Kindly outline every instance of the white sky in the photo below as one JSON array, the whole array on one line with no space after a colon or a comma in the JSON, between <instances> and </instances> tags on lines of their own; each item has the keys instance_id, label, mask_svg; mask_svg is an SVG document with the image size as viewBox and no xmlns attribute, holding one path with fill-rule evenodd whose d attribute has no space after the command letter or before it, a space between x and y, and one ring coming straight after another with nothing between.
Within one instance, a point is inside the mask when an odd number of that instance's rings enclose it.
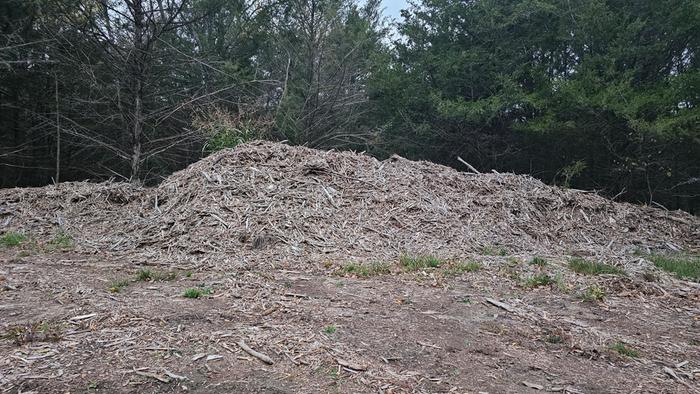
<instances>
[{"instance_id":1,"label":"white sky","mask_svg":"<svg viewBox=\"0 0 700 394\"><path fill-rule=\"evenodd\" d=\"M382 0L382 6L384 9L384 15L390 18L399 19L400 15L400 10L403 9L408 8L407 0Z\"/></svg>"}]
</instances>

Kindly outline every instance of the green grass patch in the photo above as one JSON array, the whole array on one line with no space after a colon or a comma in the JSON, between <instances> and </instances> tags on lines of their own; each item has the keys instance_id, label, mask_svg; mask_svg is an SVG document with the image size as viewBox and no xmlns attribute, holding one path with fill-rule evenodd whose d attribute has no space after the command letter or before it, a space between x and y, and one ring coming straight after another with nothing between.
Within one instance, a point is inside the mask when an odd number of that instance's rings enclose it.
<instances>
[{"instance_id":1,"label":"green grass patch","mask_svg":"<svg viewBox=\"0 0 700 394\"><path fill-rule=\"evenodd\" d=\"M62 249L69 249L73 247L73 238L68 234L61 230L49 241L49 245L55 248Z\"/></svg>"},{"instance_id":2,"label":"green grass patch","mask_svg":"<svg viewBox=\"0 0 700 394\"><path fill-rule=\"evenodd\" d=\"M365 278L385 274L389 274L391 271L389 265L385 263L376 262L376 263L363 264L359 263L349 263L342 267L341 271L343 274L352 275Z\"/></svg>"},{"instance_id":3,"label":"green grass patch","mask_svg":"<svg viewBox=\"0 0 700 394\"><path fill-rule=\"evenodd\" d=\"M586 301L597 302L603 301L607 295L604 289L596 285L594 285L587 288L581 297Z\"/></svg>"},{"instance_id":4,"label":"green grass patch","mask_svg":"<svg viewBox=\"0 0 700 394\"><path fill-rule=\"evenodd\" d=\"M504 247L492 246L484 246L481 250L482 255L495 256L507 256L509 253L508 249Z\"/></svg>"},{"instance_id":5,"label":"green grass patch","mask_svg":"<svg viewBox=\"0 0 700 394\"><path fill-rule=\"evenodd\" d=\"M408 271L414 271L422 269L431 268L437 268L444 264L444 262L438 258L434 256L428 255L421 255L417 256L409 255L402 255L400 258L400 264Z\"/></svg>"},{"instance_id":6,"label":"green grass patch","mask_svg":"<svg viewBox=\"0 0 700 394\"><path fill-rule=\"evenodd\" d=\"M337 327L334 325L329 325L325 327L324 327L323 331L327 334L332 335L330 334L334 334L337 331Z\"/></svg>"},{"instance_id":7,"label":"green grass patch","mask_svg":"<svg viewBox=\"0 0 700 394\"><path fill-rule=\"evenodd\" d=\"M153 271L146 268L142 268L137 272L136 277L136 281L169 281L177 279L177 272L169 272Z\"/></svg>"},{"instance_id":8,"label":"green grass patch","mask_svg":"<svg viewBox=\"0 0 700 394\"><path fill-rule=\"evenodd\" d=\"M569 260L569 268L573 271L580 274L590 275L609 274L619 275L623 275L626 273L624 271L614 266L602 263L595 262L591 262L581 258L576 257Z\"/></svg>"},{"instance_id":9,"label":"green grass patch","mask_svg":"<svg viewBox=\"0 0 700 394\"><path fill-rule=\"evenodd\" d=\"M525 281L524 286L528 288L534 288L543 286L547 286L558 283L556 279L547 274L538 274L529 278Z\"/></svg>"},{"instance_id":10,"label":"green grass patch","mask_svg":"<svg viewBox=\"0 0 700 394\"><path fill-rule=\"evenodd\" d=\"M548 261L543 258L536 256L530 260L529 264L541 267L544 267L548 265Z\"/></svg>"},{"instance_id":11,"label":"green grass patch","mask_svg":"<svg viewBox=\"0 0 700 394\"><path fill-rule=\"evenodd\" d=\"M120 279L114 281L110 284L109 291L115 293L117 293L129 286L131 280L127 279Z\"/></svg>"},{"instance_id":12,"label":"green grass patch","mask_svg":"<svg viewBox=\"0 0 700 394\"><path fill-rule=\"evenodd\" d=\"M560 335L550 334L545 337L545 341L549 343L556 344L562 343L563 339Z\"/></svg>"},{"instance_id":13,"label":"green grass patch","mask_svg":"<svg viewBox=\"0 0 700 394\"><path fill-rule=\"evenodd\" d=\"M206 295L208 295L212 293L212 289L205 287L201 287L197 288L189 288L184 291L183 296L183 297L192 299L196 299Z\"/></svg>"},{"instance_id":14,"label":"green grass patch","mask_svg":"<svg viewBox=\"0 0 700 394\"><path fill-rule=\"evenodd\" d=\"M0 335L0 339L13 340L17 345L21 345L34 342L54 342L62 340L64 327L60 323L44 322L40 322L31 324L11 327L3 334Z\"/></svg>"},{"instance_id":15,"label":"green grass patch","mask_svg":"<svg viewBox=\"0 0 700 394\"><path fill-rule=\"evenodd\" d=\"M27 236L21 233L13 232L8 232L0 236L0 245L7 247L13 247L18 246L27 240L28 238Z\"/></svg>"},{"instance_id":16,"label":"green grass patch","mask_svg":"<svg viewBox=\"0 0 700 394\"><path fill-rule=\"evenodd\" d=\"M700 282L700 256L690 256L679 254L674 255L650 255L648 258L658 267L668 272L675 274L678 278L691 280L692 281Z\"/></svg>"},{"instance_id":17,"label":"green grass patch","mask_svg":"<svg viewBox=\"0 0 700 394\"><path fill-rule=\"evenodd\" d=\"M475 272L483 268L481 263L474 261L468 261L466 262L459 262L455 264L451 267L445 269L444 274L450 276L455 276L467 272Z\"/></svg>"},{"instance_id":18,"label":"green grass patch","mask_svg":"<svg viewBox=\"0 0 700 394\"><path fill-rule=\"evenodd\" d=\"M619 342L619 341L614 344L610 346L611 350L612 350L623 356L634 358L640 357L639 356L639 351L636 350L622 342Z\"/></svg>"}]
</instances>

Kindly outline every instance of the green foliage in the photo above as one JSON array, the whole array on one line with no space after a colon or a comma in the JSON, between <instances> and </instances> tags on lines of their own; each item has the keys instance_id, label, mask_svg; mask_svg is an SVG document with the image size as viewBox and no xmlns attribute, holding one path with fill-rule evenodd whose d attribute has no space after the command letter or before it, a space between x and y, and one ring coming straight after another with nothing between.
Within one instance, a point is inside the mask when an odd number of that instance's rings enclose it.
<instances>
[{"instance_id":1,"label":"green foliage","mask_svg":"<svg viewBox=\"0 0 700 394\"><path fill-rule=\"evenodd\" d=\"M109 289L110 292L117 293L121 292L124 288L128 287L130 283L130 279L118 279L120 280L116 280L110 284Z\"/></svg>"},{"instance_id":2,"label":"green foliage","mask_svg":"<svg viewBox=\"0 0 700 394\"><path fill-rule=\"evenodd\" d=\"M507 256L509 253L508 249L504 247L490 246L486 246L482 247L481 252L483 255L492 256Z\"/></svg>"},{"instance_id":3,"label":"green foliage","mask_svg":"<svg viewBox=\"0 0 700 394\"><path fill-rule=\"evenodd\" d=\"M465 296L458 301L460 302L468 305L472 304L472 301L470 297Z\"/></svg>"},{"instance_id":4,"label":"green foliage","mask_svg":"<svg viewBox=\"0 0 700 394\"><path fill-rule=\"evenodd\" d=\"M548 265L548 261L543 258L536 256L530 260L529 264L534 265L541 267L544 267Z\"/></svg>"},{"instance_id":5,"label":"green foliage","mask_svg":"<svg viewBox=\"0 0 700 394\"><path fill-rule=\"evenodd\" d=\"M468 261L466 262L458 262L450 267L444 270L445 275L454 276L467 272L475 272L482 269L482 264L476 261Z\"/></svg>"},{"instance_id":6,"label":"green foliage","mask_svg":"<svg viewBox=\"0 0 700 394\"><path fill-rule=\"evenodd\" d=\"M622 342L617 342L610 346L611 350L612 350L623 356L629 357L631 358L635 358L639 357L639 351L629 346Z\"/></svg>"},{"instance_id":7,"label":"green foliage","mask_svg":"<svg viewBox=\"0 0 700 394\"><path fill-rule=\"evenodd\" d=\"M337 331L337 327L334 325L329 325L323 328L324 333L325 333L330 335L335 333Z\"/></svg>"},{"instance_id":8,"label":"green foliage","mask_svg":"<svg viewBox=\"0 0 700 394\"><path fill-rule=\"evenodd\" d=\"M11 247L18 246L27 240L28 238L27 236L21 233L12 232L8 232L0 236L0 245L8 248Z\"/></svg>"},{"instance_id":9,"label":"green foliage","mask_svg":"<svg viewBox=\"0 0 700 394\"><path fill-rule=\"evenodd\" d=\"M606 296L606 293L604 289L596 285L591 285L593 286L588 287L583 294L582 298L586 301L594 301L599 302L604 300Z\"/></svg>"},{"instance_id":10,"label":"green foliage","mask_svg":"<svg viewBox=\"0 0 700 394\"><path fill-rule=\"evenodd\" d=\"M591 262L581 258L576 257L569 260L569 268L573 271L580 274L591 275L607 274L620 275L625 275L624 271L614 266L602 263L596 262Z\"/></svg>"},{"instance_id":11,"label":"green foliage","mask_svg":"<svg viewBox=\"0 0 700 394\"><path fill-rule=\"evenodd\" d=\"M217 108L207 112L205 112L195 119L192 125L208 138L203 149L206 153L211 153L228 148L233 148L240 144L254 140L264 138L267 134L267 130L270 126L262 119L255 119L251 118L246 115L234 115Z\"/></svg>"},{"instance_id":12,"label":"green foliage","mask_svg":"<svg viewBox=\"0 0 700 394\"><path fill-rule=\"evenodd\" d=\"M178 276L176 272L170 272L152 271L146 268L142 268L137 272L136 277L136 281L169 281L177 279Z\"/></svg>"},{"instance_id":13,"label":"green foliage","mask_svg":"<svg viewBox=\"0 0 700 394\"><path fill-rule=\"evenodd\" d=\"M367 264L353 263L349 263L342 267L341 272L345 274L353 275L364 278L374 276L380 275L387 274L391 272L390 266L388 264L379 262L376 262Z\"/></svg>"},{"instance_id":14,"label":"green foliage","mask_svg":"<svg viewBox=\"0 0 700 394\"><path fill-rule=\"evenodd\" d=\"M208 295L212 293L212 292L211 288L199 286L201 287L193 288L189 288L184 291L183 296L183 297L192 299L196 299L206 295Z\"/></svg>"},{"instance_id":15,"label":"green foliage","mask_svg":"<svg viewBox=\"0 0 700 394\"><path fill-rule=\"evenodd\" d=\"M577 160L573 162L573 163L562 168L560 172L564 179L562 185L567 188L571 187L571 182L573 178L580 175L587 167L585 162L581 160Z\"/></svg>"},{"instance_id":16,"label":"green foliage","mask_svg":"<svg viewBox=\"0 0 700 394\"><path fill-rule=\"evenodd\" d=\"M443 263L443 261L436 257L429 255L409 255L405 254L400 257L400 263L406 271L414 271L429 268L435 268L440 267Z\"/></svg>"},{"instance_id":17,"label":"green foliage","mask_svg":"<svg viewBox=\"0 0 700 394\"><path fill-rule=\"evenodd\" d=\"M48 244L59 249L69 249L73 247L73 238L62 230L61 229Z\"/></svg>"},{"instance_id":18,"label":"green foliage","mask_svg":"<svg viewBox=\"0 0 700 394\"><path fill-rule=\"evenodd\" d=\"M144 268L142 268L137 272L136 277L138 281L150 281L153 277L153 273L150 269Z\"/></svg>"},{"instance_id":19,"label":"green foliage","mask_svg":"<svg viewBox=\"0 0 700 394\"><path fill-rule=\"evenodd\" d=\"M562 342L563 340L561 336L560 335L550 334L552 335L547 335L545 339L546 342L554 344L558 344Z\"/></svg>"},{"instance_id":20,"label":"green foliage","mask_svg":"<svg viewBox=\"0 0 700 394\"><path fill-rule=\"evenodd\" d=\"M649 256L649 259L658 267L666 271L676 274L677 277L694 281L700 282L700 256L690 256L681 254L671 255L662 255L656 254Z\"/></svg>"},{"instance_id":21,"label":"green foliage","mask_svg":"<svg viewBox=\"0 0 700 394\"><path fill-rule=\"evenodd\" d=\"M535 174L543 180L583 189L602 189L613 195L624 189L623 198L699 210L700 183L696 179L700 169L700 140L697 127L700 117L697 92L700 88L700 40L695 31L700 10L692 0L623 2L606 0L553 0L514 2L487 0L476 1L420 0L406 12L397 28L403 37L386 63L371 75L369 91L384 122L383 143L401 155L455 165L455 156L460 155L478 168L493 168Z\"/></svg>"},{"instance_id":22,"label":"green foliage","mask_svg":"<svg viewBox=\"0 0 700 394\"><path fill-rule=\"evenodd\" d=\"M525 281L524 286L528 288L534 288L542 286L548 286L557 282L554 278L551 277L547 274L540 274L532 276Z\"/></svg>"}]
</instances>

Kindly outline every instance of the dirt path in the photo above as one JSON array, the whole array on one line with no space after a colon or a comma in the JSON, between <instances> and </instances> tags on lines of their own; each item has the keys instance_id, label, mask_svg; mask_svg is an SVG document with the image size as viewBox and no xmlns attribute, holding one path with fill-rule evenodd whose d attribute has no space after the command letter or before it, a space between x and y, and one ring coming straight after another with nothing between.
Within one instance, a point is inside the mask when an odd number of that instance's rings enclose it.
<instances>
[{"instance_id":1,"label":"dirt path","mask_svg":"<svg viewBox=\"0 0 700 394\"><path fill-rule=\"evenodd\" d=\"M127 256L69 253L38 253L25 256L14 249L0 250L0 317L5 338L0 341L0 391L5 392L291 392L490 392L547 392L593 393L642 392L685 393L700 392L700 287L665 276L654 282L614 275L589 277L571 273L561 261L550 261L546 267L536 267L513 258L485 257L482 269L454 274L443 267L404 272L396 262L388 272L361 278L343 272L342 262L311 262L293 271L277 261L262 262L249 270L229 270L215 264L135 266ZM541 271L557 276L557 282L532 288L525 279ZM270 366L242 351L236 342L242 341L274 360ZM603 301L582 301L581 292L595 285L607 293ZM207 293L196 299L182 297L188 287ZM150 270L151 280L137 280L139 268ZM109 289L123 279L118 292Z\"/></svg>"}]
</instances>

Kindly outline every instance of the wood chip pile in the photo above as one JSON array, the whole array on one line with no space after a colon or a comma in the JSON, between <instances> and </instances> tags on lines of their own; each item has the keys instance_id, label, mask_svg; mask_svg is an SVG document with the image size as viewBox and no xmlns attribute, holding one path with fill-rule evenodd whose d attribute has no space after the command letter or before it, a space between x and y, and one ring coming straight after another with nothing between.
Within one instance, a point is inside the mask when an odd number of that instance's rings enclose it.
<instances>
[{"instance_id":1,"label":"wood chip pile","mask_svg":"<svg viewBox=\"0 0 700 394\"><path fill-rule=\"evenodd\" d=\"M320 256L342 256L347 259L390 259L404 252L437 254L446 257L461 257L490 248L507 248L510 252L528 253L593 255L606 258L630 254L639 249L700 249L700 219L686 213L613 202L593 193L550 187L531 177L508 174L470 174L427 162L414 162L396 156L383 162L359 153L324 151L257 141L211 155L168 178L156 188L143 188L121 183L69 183L39 188L0 191L0 228L48 236L62 228L72 236L79 247L186 256L216 254L243 258L264 253L276 258L292 260L316 259Z\"/></svg>"}]
</instances>

